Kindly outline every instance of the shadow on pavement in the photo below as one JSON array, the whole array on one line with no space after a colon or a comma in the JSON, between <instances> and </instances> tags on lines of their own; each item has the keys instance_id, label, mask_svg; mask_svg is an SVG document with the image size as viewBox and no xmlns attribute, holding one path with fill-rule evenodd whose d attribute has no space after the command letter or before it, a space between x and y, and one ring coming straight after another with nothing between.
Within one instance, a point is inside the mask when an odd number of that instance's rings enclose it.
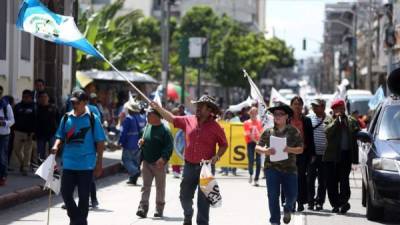
<instances>
[{"instance_id":1,"label":"shadow on pavement","mask_svg":"<svg viewBox=\"0 0 400 225\"><path fill-rule=\"evenodd\" d=\"M0 215L7 215L7 217L3 216L0 222L1 225L5 225L13 223L20 221L22 222L27 221L36 221L38 222L43 221L43 225L46 221L47 217L44 217L43 220L32 220L22 219L32 214L39 212L47 212L48 208L48 196L45 197L40 198L6 209L0 211ZM103 178L97 181L97 189L105 188L125 180L128 178L123 174L119 173L112 176ZM61 195L59 195L52 199L52 205L51 203L52 208L57 205L63 202ZM101 209L101 204L99 208L92 211L101 212L112 212L111 210ZM77 196L76 192L74 196ZM57 206L56 208L61 208Z\"/></svg>"},{"instance_id":2,"label":"shadow on pavement","mask_svg":"<svg viewBox=\"0 0 400 225\"><path fill-rule=\"evenodd\" d=\"M164 217L160 218L152 218L152 220L157 221L173 222L180 222L184 220L182 217Z\"/></svg>"},{"instance_id":3,"label":"shadow on pavement","mask_svg":"<svg viewBox=\"0 0 400 225\"><path fill-rule=\"evenodd\" d=\"M328 210L327 212L322 211L318 212L309 211L301 213L304 214L306 216L315 216L330 217L334 215L331 212L330 214Z\"/></svg>"}]
</instances>

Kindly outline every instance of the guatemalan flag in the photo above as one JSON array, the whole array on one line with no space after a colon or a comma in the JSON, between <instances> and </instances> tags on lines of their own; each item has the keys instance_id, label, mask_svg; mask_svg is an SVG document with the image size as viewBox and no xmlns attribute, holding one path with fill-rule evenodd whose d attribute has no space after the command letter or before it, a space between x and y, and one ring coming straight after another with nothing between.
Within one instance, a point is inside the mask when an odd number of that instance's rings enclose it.
<instances>
[{"instance_id":1,"label":"guatemalan flag","mask_svg":"<svg viewBox=\"0 0 400 225\"><path fill-rule=\"evenodd\" d=\"M21 6L16 24L18 29L19 29L32 34L42 39L59 44L71 46L96 57L102 58L101 54L95 49L81 33L78 29L74 21L73 17L56 14L51 11L47 8L38 0L24 0Z\"/></svg>"}]
</instances>

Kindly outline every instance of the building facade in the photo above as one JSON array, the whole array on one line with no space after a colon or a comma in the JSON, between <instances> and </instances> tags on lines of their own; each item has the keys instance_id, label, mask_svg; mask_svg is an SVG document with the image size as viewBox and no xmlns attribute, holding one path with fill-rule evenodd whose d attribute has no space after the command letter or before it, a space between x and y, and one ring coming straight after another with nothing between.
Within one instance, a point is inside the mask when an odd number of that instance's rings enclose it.
<instances>
[{"instance_id":1,"label":"building facade","mask_svg":"<svg viewBox=\"0 0 400 225\"><path fill-rule=\"evenodd\" d=\"M71 88L72 60L72 51L69 47L57 46L55 44L44 41L34 37L28 33L19 31L15 26L21 0L4 0L0 2L0 84L4 89L4 95L12 95L19 101L24 89L33 89L34 80L40 78L46 81L47 89L49 93L55 100L57 104L61 104L61 99L70 92ZM42 2L55 12L67 15L72 15L74 1L70 0L43 0Z\"/></svg>"}]
</instances>

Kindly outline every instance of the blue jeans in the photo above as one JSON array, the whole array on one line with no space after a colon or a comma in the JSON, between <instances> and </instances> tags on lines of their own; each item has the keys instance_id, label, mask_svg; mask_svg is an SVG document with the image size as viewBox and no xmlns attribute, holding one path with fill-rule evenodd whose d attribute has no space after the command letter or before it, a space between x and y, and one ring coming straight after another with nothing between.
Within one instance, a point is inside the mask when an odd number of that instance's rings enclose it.
<instances>
[{"instance_id":1,"label":"blue jeans","mask_svg":"<svg viewBox=\"0 0 400 225\"><path fill-rule=\"evenodd\" d=\"M0 135L0 178L4 178L7 177L8 161L8 149L9 139L9 135Z\"/></svg>"},{"instance_id":2,"label":"blue jeans","mask_svg":"<svg viewBox=\"0 0 400 225\"><path fill-rule=\"evenodd\" d=\"M280 217L281 219L280 210L279 198L280 192L280 188L282 184L282 189L286 199L285 201L284 210L285 212L292 211L297 198L298 187L298 180L297 175L293 173L289 173L281 172L275 169L266 169L266 179L268 196L269 210L271 215L270 219L270 223L275 223L280 224Z\"/></svg>"},{"instance_id":3,"label":"blue jeans","mask_svg":"<svg viewBox=\"0 0 400 225\"><path fill-rule=\"evenodd\" d=\"M46 154L46 144L48 144L48 149L51 149L53 144L54 144L55 140L54 136L49 138L38 138L37 141L37 147L38 157L43 160L46 159L47 155Z\"/></svg>"},{"instance_id":4,"label":"blue jeans","mask_svg":"<svg viewBox=\"0 0 400 225\"><path fill-rule=\"evenodd\" d=\"M180 187L181 187L180 192L180 197L181 205L183 209L184 213L184 218L185 222L187 221L191 221L194 213L193 206L193 200L196 189L198 189L197 204L198 211L197 216L197 225L209 225L209 218L210 204L198 185L199 183L199 179L201 168L200 164L193 164L186 162L185 163L182 176L183 178Z\"/></svg>"},{"instance_id":5,"label":"blue jeans","mask_svg":"<svg viewBox=\"0 0 400 225\"><path fill-rule=\"evenodd\" d=\"M67 211L67 213L70 219L70 225L87 225L87 219L89 208L89 199L90 187L93 180L93 170L72 170L64 169L63 172L61 182L61 192ZM74 192L76 186L78 190L78 197L79 199L78 206L74 200L73 194Z\"/></svg>"},{"instance_id":6,"label":"blue jeans","mask_svg":"<svg viewBox=\"0 0 400 225\"><path fill-rule=\"evenodd\" d=\"M255 152L256 143L255 142L251 142L247 144L248 163L248 168L250 176L252 176L254 173L254 160L256 163L256 172L254 180L257 181L259 180L259 177L261 169L261 155Z\"/></svg>"},{"instance_id":7,"label":"blue jeans","mask_svg":"<svg viewBox=\"0 0 400 225\"><path fill-rule=\"evenodd\" d=\"M141 156L141 152L138 150L133 150L123 149L122 156L122 161L124 166L128 172L131 178L132 177L137 175L140 174L140 168Z\"/></svg>"}]
</instances>

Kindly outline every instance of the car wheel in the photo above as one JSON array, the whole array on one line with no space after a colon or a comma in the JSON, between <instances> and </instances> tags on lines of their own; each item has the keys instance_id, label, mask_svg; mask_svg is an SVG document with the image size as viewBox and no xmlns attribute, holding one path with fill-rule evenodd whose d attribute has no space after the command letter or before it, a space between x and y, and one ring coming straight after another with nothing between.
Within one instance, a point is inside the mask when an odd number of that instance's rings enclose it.
<instances>
[{"instance_id":1,"label":"car wheel","mask_svg":"<svg viewBox=\"0 0 400 225\"><path fill-rule=\"evenodd\" d=\"M384 215L384 208L382 207L377 207L372 204L371 193L370 194L368 189L368 192L366 189L366 216L368 220L374 221L378 220L383 219Z\"/></svg>"},{"instance_id":2,"label":"car wheel","mask_svg":"<svg viewBox=\"0 0 400 225\"><path fill-rule=\"evenodd\" d=\"M362 182L362 206L365 207L366 207L366 188L364 182Z\"/></svg>"}]
</instances>

